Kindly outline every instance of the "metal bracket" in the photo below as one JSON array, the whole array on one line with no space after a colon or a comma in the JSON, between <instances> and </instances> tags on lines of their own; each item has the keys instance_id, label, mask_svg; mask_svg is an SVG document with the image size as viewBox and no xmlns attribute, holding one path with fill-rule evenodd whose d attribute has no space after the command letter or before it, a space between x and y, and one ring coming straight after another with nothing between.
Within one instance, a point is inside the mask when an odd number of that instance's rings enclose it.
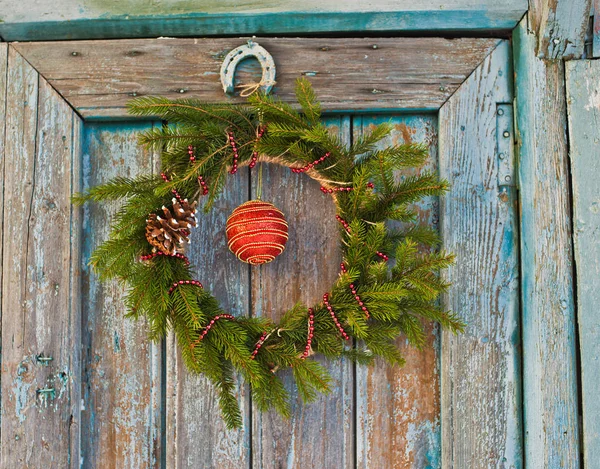
<instances>
[{"instance_id":1,"label":"metal bracket","mask_svg":"<svg viewBox=\"0 0 600 469\"><path fill-rule=\"evenodd\" d=\"M262 71L262 77L260 82L257 87L262 88L265 93L269 93L275 84L276 70L275 64L273 58L268 51L250 39L247 44L238 47L229 52L222 63L220 74L223 89L226 94L233 94L234 90L234 81L235 71L239 63L243 60L249 57L255 57L261 65Z\"/></svg>"},{"instance_id":2,"label":"metal bracket","mask_svg":"<svg viewBox=\"0 0 600 469\"><path fill-rule=\"evenodd\" d=\"M510 104L497 104L496 117L497 160L498 162L498 186L509 186L516 187L515 154L514 122L513 117L513 106Z\"/></svg>"}]
</instances>

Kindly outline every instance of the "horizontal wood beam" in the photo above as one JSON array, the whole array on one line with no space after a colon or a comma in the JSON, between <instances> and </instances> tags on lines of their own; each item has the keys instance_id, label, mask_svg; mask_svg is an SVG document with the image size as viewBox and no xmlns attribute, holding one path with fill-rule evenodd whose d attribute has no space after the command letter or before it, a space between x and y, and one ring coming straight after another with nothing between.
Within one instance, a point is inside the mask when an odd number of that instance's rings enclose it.
<instances>
[{"instance_id":1,"label":"horizontal wood beam","mask_svg":"<svg viewBox=\"0 0 600 469\"><path fill-rule=\"evenodd\" d=\"M418 2L410 0L306 0L299 2L288 0L215 0L199 2L184 1L116 0L20 0L0 0L0 36L9 41L125 38L171 36L181 37L198 36L270 34L307 34L341 32L470 31L512 29L527 10L527 0L437 0L429 2Z\"/></svg>"},{"instance_id":2,"label":"horizontal wood beam","mask_svg":"<svg viewBox=\"0 0 600 469\"><path fill-rule=\"evenodd\" d=\"M275 95L292 102L295 78L305 76L310 78L325 111L409 109L437 110L494 48L499 39L387 38L335 39L263 38L257 40L273 55L277 68ZM241 101L224 95L219 77L219 70L224 57L233 48L245 43L247 38L223 39L173 39L19 43L12 44L84 118L122 118L127 116L125 105L134 96L159 95L171 98L194 97L208 102ZM261 80L257 61L252 61L256 66L238 74L239 80L247 83Z\"/></svg>"}]
</instances>

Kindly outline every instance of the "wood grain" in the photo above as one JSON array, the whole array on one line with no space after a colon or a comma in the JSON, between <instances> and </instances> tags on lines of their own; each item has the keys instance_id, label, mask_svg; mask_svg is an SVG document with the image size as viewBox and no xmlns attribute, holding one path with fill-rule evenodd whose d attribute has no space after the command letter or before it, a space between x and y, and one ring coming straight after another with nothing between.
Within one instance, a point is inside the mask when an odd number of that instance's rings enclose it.
<instances>
[{"instance_id":1,"label":"wood grain","mask_svg":"<svg viewBox=\"0 0 600 469\"><path fill-rule=\"evenodd\" d=\"M107 238L111 219L120 206L119 202L85 205L83 225L84 246L83 253L82 301L83 305L83 353L84 375L82 437L82 461L86 468L124 467L147 468L159 467L161 447L161 355L160 344L151 343L148 339L147 322L125 318L124 295L123 285L116 281L105 283L100 281L87 264L94 249ZM117 175L130 177L153 171L155 155L147 152L137 145L137 133L152 125L144 123L132 125L86 124L83 154L83 182L86 189L109 180Z\"/></svg>"},{"instance_id":2,"label":"wood grain","mask_svg":"<svg viewBox=\"0 0 600 469\"><path fill-rule=\"evenodd\" d=\"M584 51L586 33L589 21L592 0L531 0L529 17L530 21L529 27L536 32L538 39L538 57L551 60L564 59L580 59Z\"/></svg>"},{"instance_id":3,"label":"wood grain","mask_svg":"<svg viewBox=\"0 0 600 469\"><path fill-rule=\"evenodd\" d=\"M257 41L272 54L277 66L277 84L274 93L286 101L293 101L294 80L303 75L310 79L325 110L438 109L493 49L498 44L498 39L391 38L345 39L293 38L261 38ZM223 59L230 50L245 42L247 38L223 39L165 39L28 43L18 43L14 45L27 59L69 102L85 118L113 118L126 116L125 104L134 96L158 95L170 98L194 97L209 102L240 101L224 96L219 79L219 70ZM258 69L252 81L261 80Z\"/></svg>"},{"instance_id":4,"label":"wood grain","mask_svg":"<svg viewBox=\"0 0 600 469\"><path fill-rule=\"evenodd\" d=\"M302 174L294 174L287 168L264 164L264 183L262 199L274 203L285 215L290 227L289 239L285 251L274 262L252 269L252 295L253 313L279 320L282 313L300 301L308 305L322 301L322 296L333 283L339 272L341 256L334 204L330 197L321 193L317 182ZM253 414L253 467L264 469L295 468L338 468L350 469L354 467L353 416L353 366L347 359L330 362L319 359L326 366L334 381L330 395L321 395L314 403L303 405L291 383L291 374L283 376L292 397L292 417L288 422L273 412L261 414L256 410ZM333 132L338 132L347 143L350 138L350 120L344 117L327 120ZM252 176L253 194L256 189L256 173Z\"/></svg>"},{"instance_id":5,"label":"wood grain","mask_svg":"<svg viewBox=\"0 0 600 469\"><path fill-rule=\"evenodd\" d=\"M446 279L453 283L445 299L446 306L460 316L467 324L465 332L456 336L445 331L442 335L442 467L477 468L515 468L523 466L520 413L519 286L518 231L516 193L512 188L498 185L498 168L496 112L497 103L512 103L512 72L509 43L505 40L465 82L440 111L440 175L451 183L450 192L441 199L441 228L445 249L456 254L456 264L446 272Z\"/></svg>"},{"instance_id":6,"label":"wood grain","mask_svg":"<svg viewBox=\"0 0 600 469\"><path fill-rule=\"evenodd\" d=\"M600 459L600 402L597 397L598 384L600 383L600 317L597 311L597 306L600 302L600 291L597 286L600 275L600 246L598 242L600 231L600 191L597 183L600 178L600 84L600 63L593 61L573 61L566 64L566 75L570 152L573 198L574 240L577 287L577 311L581 367L583 442L584 467L593 467Z\"/></svg>"},{"instance_id":7,"label":"wood grain","mask_svg":"<svg viewBox=\"0 0 600 469\"><path fill-rule=\"evenodd\" d=\"M250 467L250 401L248 389L245 385L239 387L238 396L243 418L243 425L240 430L228 431L222 419L215 390L205 377L192 374L186 369L174 338L171 334L167 341L167 394L166 399L167 451L166 468L185 469L192 467L234 469ZM249 266L240 262L228 251L225 232L226 221L232 210L249 198L248 168L241 168L236 175L230 175L223 194L216 202L209 214L198 212L198 225L191 235L191 247L188 251L189 259L195 267L197 278L217 298L224 309L237 316L249 316Z\"/></svg>"},{"instance_id":8,"label":"wood grain","mask_svg":"<svg viewBox=\"0 0 600 469\"><path fill-rule=\"evenodd\" d=\"M73 279L79 272L78 238L76 232L78 223L77 214L71 209L70 196L79 189L75 151L79 148L80 120L59 96L14 49L9 48L8 59L6 136L4 152L4 196L2 306L2 378L1 467L78 467L78 441L81 375L80 360L80 312L74 297L78 299L77 284Z\"/></svg>"},{"instance_id":9,"label":"wood grain","mask_svg":"<svg viewBox=\"0 0 600 469\"><path fill-rule=\"evenodd\" d=\"M528 33L526 19L521 22L514 36L514 56L516 83L516 116L519 163L519 187L522 278L521 284L523 341L523 371L525 458L531 468L559 467L564 468L580 468L576 353L573 267L566 127L566 103L564 89L564 68L562 62L546 62L535 57L535 35Z\"/></svg>"},{"instance_id":10,"label":"wood grain","mask_svg":"<svg viewBox=\"0 0 600 469\"><path fill-rule=\"evenodd\" d=\"M429 322L426 327L428 341L423 350L417 350L401 338L397 343L407 363L403 368L389 366L379 360L374 367L357 366L356 376L357 468L441 468L440 392L439 383L439 330ZM381 142L382 146L410 143L426 143L429 149L429 160L419 171L403 171L398 177L413 175L423 170L438 171L437 120L433 115L390 116L389 115L355 117L353 128L355 137L368 132L370 127L385 122L390 122L393 126L391 137ZM437 198L429 198L418 205L418 223L436 227L439 219L439 207Z\"/></svg>"},{"instance_id":11,"label":"wood grain","mask_svg":"<svg viewBox=\"0 0 600 469\"><path fill-rule=\"evenodd\" d=\"M512 29L527 10L527 0L434 0L427 2L416 2L408 0L306 0L300 3L288 0L205 0L201 2L186 0L170 1L156 0L25 0L18 2L11 0L0 0L0 35L7 41L69 40L76 39L176 36L184 37L253 34L330 34L334 32L364 32L443 31L507 30Z\"/></svg>"},{"instance_id":12,"label":"wood grain","mask_svg":"<svg viewBox=\"0 0 600 469\"><path fill-rule=\"evenodd\" d=\"M593 27L592 32L593 36L592 43L592 57L596 58L600 57L600 0L593 0L592 14L593 18Z\"/></svg>"}]
</instances>

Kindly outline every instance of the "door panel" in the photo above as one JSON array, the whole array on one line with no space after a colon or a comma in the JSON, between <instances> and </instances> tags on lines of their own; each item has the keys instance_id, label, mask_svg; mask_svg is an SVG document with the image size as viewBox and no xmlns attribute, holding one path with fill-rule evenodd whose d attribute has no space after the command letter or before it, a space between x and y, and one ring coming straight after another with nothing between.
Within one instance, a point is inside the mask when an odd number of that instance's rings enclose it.
<instances>
[{"instance_id":1,"label":"door panel","mask_svg":"<svg viewBox=\"0 0 600 469\"><path fill-rule=\"evenodd\" d=\"M185 367L174 338L171 334L167 340L166 386L167 390L166 405L167 427L166 449L167 467L171 468L212 467L237 469L250 466L250 402L248 388L244 385L239 387L238 396L243 418L243 426L240 430L228 431L220 415L216 391L205 377L191 374ZM239 261L228 251L225 233L226 220L234 209L249 198L249 178L248 167L239 169L235 175L229 177L222 196L218 199L209 214L199 213L197 229L192 230L190 247L187 254L197 274L197 278L217 298L224 309L236 315L248 316L250 311L249 292L250 266Z\"/></svg>"},{"instance_id":2,"label":"door panel","mask_svg":"<svg viewBox=\"0 0 600 469\"><path fill-rule=\"evenodd\" d=\"M83 227L82 298L83 312L82 327L83 394L81 456L85 468L116 467L157 467L160 462L161 392L161 345L148 341L147 321L125 318L123 285L116 281L102 283L88 265L91 253L108 236L111 218L120 207L119 201L106 204L89 204L84 207ZM89 124L85 126L83 156L83 188L87 189L117 176L132 177L153 171L158 162L158 155L146 151L137 145L137 133L146 129L153 124L130 124Z\"/></svg>"},{"instance_id":3,"label":"door panel","mask_svg":"<svg viewBox=\"0 0 600 469\"><path fill-rule=\"evenodd\" d=\"M278 321L282 313L300 301L306 304L322 301L322 296L338 277L340 266L339 234L333 199L319 190L320 185L305 175L292 173L287 167L264 165L263 199L272 202L285 213L289 226L289 238L285 252L273 262L252 270L251 297L255 314L268 316ZM318 358L328 369L333 379L331 395L321 396L312 404L303 405L292 384L291 375L286 371L285 381L292 397L292 417L288 422L273 412L262 414L253 411L253 466L267 469L285 467L293 468L320 467L347 469L354 467L353 409L354 379L353 365L346 360L331 362ZM350 119L346 117L331 117L326 120L332 131L339 134L346 143L350 143ZM257 174L252 174L252 194L256 194Z\"/></svg>"},{"instance_id":4,"label":"door panel","mask_svg":"<svg viewBox=\"0 0 600 469\"><path fill-rule=\"evenodd\" d=\"M511 108L503 106L503 114L499 114L499 105L513 102L512 71L509 43L503 43L483 63L440 110L440 174L451 183L451 190L441 201L441 228L445 248L456 254L457 263L444 273L452 285L445 299L446 305L461 316L467 324L464 333L456 335L446 332L442 333L442 401L443 467L483 467L520 468L523 464L521 413L521 361L519 317L519 273L517 199L514 172L500 173L501 162L510 161L509 168L514 166L512 118L498 120ZM501 155L499 145L506 149Z\"/></svg>"},{"instance_id":5,"label":"door panel","mask_svg":"<svg viewBox=\"0 0 600 469\"><path fill-rule=\"evenodd\" d=\"M393 367L380 361L373 367L357 366L356 386L357 398L357 468L440 468L441 447L440 442L439 355L439 332L431 323L427 323L426 330L428 339L424 350L418 350L408 344L405 339L398 339L398 344L406 361L405 368ZM421 143L428 146L429 157L426 163L416 171L399 171L396 177L400 178L427 170L437 172L438 166L437 133L437 117L431 113L422 115L372 116L355 117L353 128L355 137L369 131L370 127L388 121L394 126L391 136L382 142L382 146L406 143ZM418 224L437 227L439 216L439 205L437 197L428 197L418 205Z\"/></svg>"}]
</instances>

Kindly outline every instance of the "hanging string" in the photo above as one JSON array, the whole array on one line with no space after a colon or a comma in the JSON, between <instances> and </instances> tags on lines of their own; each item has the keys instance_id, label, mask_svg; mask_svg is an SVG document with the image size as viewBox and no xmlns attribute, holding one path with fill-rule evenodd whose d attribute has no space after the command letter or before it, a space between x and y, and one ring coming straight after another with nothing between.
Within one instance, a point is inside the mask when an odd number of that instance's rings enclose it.
<instances>
[{"instance_id":1,"label":"hanging string","mask_svg":"<svg viewBox=\"0 0 600 469\"><path fill-rule=\"evenodd\" d=\"M257 83L240 84L235 86L235 88L240 90L239 97L248 97L255 93L262 87L274 86L277 82L273 80L265 80L261 79L261 81Z\"/></svg>"},{"instance_id":2,"label":"hanging string","mask_svg":"<svg viewBox=\"0 0 600 469\"><path fill-rule=\"evenodd\" d=\"M256 198L257 200L261 200L262 195L263 177L263 164L261 163L259 164L258 173L258 179L256 193Z\"/></svg>"}]
</instances>

